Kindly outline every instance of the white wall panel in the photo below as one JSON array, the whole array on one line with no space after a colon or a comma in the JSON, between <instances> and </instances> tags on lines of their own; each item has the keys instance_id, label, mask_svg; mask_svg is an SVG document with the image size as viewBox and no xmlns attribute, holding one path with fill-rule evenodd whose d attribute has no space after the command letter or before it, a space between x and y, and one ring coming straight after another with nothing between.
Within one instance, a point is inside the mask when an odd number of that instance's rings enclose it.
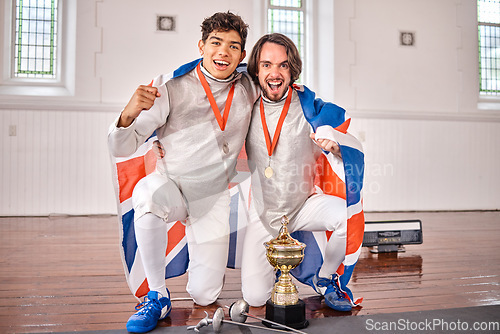
<instances>
[{"instance_id":1,"label":"white wall panel","mask_svg":"<svg viewBox=\"0 0 500 334\"><path fill-rule=\"evenodd\" d=\"M148 84L155 77L160 74L169 73L182 64L200 57L198 42L201 38L201 24L203 20L216 12L229 10L241 16L247 24L253 24L253 1L210 0L193 0L179 1L172 5L172 1L158 0L148 0L146 7L142 2L117 0L105 0L99 6L99 15L103 19L99 21L99 25L102 30L103 46L102 53L98 55L99 73L102 77L102 94L103 102L114 103L121 103L127 101L139 84ZM176 17L176 32L156 32L156 15L167 15ZM251 26L248 32L248 37L246 49L248 54L258 37L259 28Z\"/></svg>"},{"instance_id":2,"label":"white wall panel","mask_svg":"<svg viewBox=\"0 0 500 334\"><path fill-rule=\"evenodd\" d=\"M454 121L367 119L353 118L353 134L366 138L363 144L366 158L366 171L364 189L365 207L367 211L408 210L455 210L500 209L500 179L498 175L500 164L500 122L470 122Z\"/></svg>"},{"instance_id":3,"label":"white wall panel","mask_svg":"<svg viewBox=\"0 0 500 334\"><path fill-rule=\"evenodd\" d=\"M0 215L32 215L116 213L113 188L111 181L111 172L106 139L108 125L112 122L117 113L110 112L63 110L0 110L0 118L3 125L0 180L1 195L0 200ZM9 136L9 125L17 125L17 136Z\"/></svg>"},{"instance_id":4,"label":"white wall panel","mask_svg":"<svg viewBox=\"0 0 500 334\"><path fill-rule=\"evenodd\" d=\"M369 211L402 210L449 210L500 209L500 183L498 173L500 162L500 123L451 121L387 119L375 119L354 117L352 132L363 140L366 159L366 170L364 190L365 208ZM116 213L106 141L107 128L117 114L109 111L49 111L1 110L1 118L3 126L2 147L0 215L44 215L57 213L78 214ZM8 136L8 125L17 125L17 136Z\"/></svg>"}]
</instances>

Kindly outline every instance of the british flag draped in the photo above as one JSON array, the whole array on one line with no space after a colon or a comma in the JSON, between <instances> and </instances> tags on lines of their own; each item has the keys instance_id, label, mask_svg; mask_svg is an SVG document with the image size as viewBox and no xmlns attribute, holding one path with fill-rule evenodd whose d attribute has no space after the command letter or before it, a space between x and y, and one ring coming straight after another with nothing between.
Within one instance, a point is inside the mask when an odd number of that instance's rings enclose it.
<instances>
[{"instance_id":1,"label":"british flag draped","mask_svg":"<svg viewBox=\"0 0 500 334\"><path fill-rule=\"evenodd\" d=\"M360 254L364 230L364 219L362 203L362 193L364 166L364 156L361 145L348 131L350 119L344 110L331 103L326 103L316 98L314 93L304 86L296 86L305 116L315 132L322 127L331 127L335 129L335 139L340 145L342 156L342 164L333 163L331 154L324 153L317 161L316 186L317 191L339 197L345 200L348 220L346 258L339 270L341 287L349 296L355 306L360 300L354 301L352 294L347 286ZM157 139L154 133L133 155L125 158L111 157L113 177L117 201L117 207L121 242L120 247L126 280L133 295L139 299L148 293L148 286L134 234L134 212L131 201L132 191L139 180L155 170L157 159L153 151L153 143ZM230 244L230 253L228 257L228 267L237 269L240 265L242 243L247 222L249 202L251 201L249 172L244 163L238 163L237 167L238 175L236 182L230 184L231 203L230 222L231 229ZM307 244L303 263L291 272L301 282L311 285L313 276L323 260L324 250L331 232L294 232L293 237ZM166 279L185 274L189 259L184 227L180 221L168 225L168 243L165 258L165 275ZM194 69L199 59L181 67L171 74L160 76L153 83L154 87L160 85L173 78L180 76ZM247 159L245 153L240 152L239 160Z\"/></svg>"}]
</instances>

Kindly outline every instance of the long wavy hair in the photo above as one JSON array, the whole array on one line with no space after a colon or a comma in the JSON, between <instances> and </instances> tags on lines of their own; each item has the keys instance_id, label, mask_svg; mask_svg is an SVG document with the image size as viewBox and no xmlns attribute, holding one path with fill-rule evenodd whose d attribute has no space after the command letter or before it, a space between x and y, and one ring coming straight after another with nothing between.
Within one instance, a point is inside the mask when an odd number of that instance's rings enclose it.
<instances>
[{"instance_id":1,"label":"long wavy hair","mask_svg":"<svg viewBox=\"0 0 500 334\"><path fill-rule=\"evenodd\" d=\"M292 40L283 34L277 33L271 33L263 36L257 41L252 50L248 61L247 70L250 75L256 84L260 84L257 77L258 71L258 66L261 50L264 44L268 42L284 46L286 50L289 65L291 73L291 84L293 84L300 76L302 69L302 61L297 48Z\"/></svg>"}]
</instances>

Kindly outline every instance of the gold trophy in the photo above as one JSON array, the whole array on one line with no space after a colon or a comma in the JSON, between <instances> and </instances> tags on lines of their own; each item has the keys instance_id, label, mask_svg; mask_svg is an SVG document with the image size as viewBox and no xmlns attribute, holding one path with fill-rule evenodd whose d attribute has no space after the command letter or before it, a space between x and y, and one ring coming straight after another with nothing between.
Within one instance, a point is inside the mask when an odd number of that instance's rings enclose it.
<instances>
[{"instance_id":1,"label":"gold trophy","mask_svg":"<svg viewBox=\"0 0 500 334\"><path fill-rule=\"evenodd\" d=\"M308 327L308 322L305 318L305 303L299 299L297 287L293 284L289 271L300 264L304 257L304 250L306 245L292 238L288 231L287 225L289 222L287 216L283 216L281 222L282 226L277 237L264 244L266 248L266 255L269 262L275 269L279 269L281 272L278 282L276 282L273 288L271 297L266 304L266 319L297 329ZM269 323L263 322L267 327L276 327Z\"/></svg>"}]
</instances>

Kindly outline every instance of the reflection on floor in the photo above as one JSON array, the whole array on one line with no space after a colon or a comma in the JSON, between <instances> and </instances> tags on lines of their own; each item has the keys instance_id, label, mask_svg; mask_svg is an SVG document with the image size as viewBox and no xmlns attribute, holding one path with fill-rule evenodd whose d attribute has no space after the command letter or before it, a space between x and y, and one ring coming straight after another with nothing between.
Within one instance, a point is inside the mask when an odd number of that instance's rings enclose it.
<instances>
[{"instance_id":1,"label":"reflection on floor","mask_svg":"<svg viewBox=\"0 0 500 334\"><path fill-rule=\"evenodd\" d=\"M0 269L0 333L49 332L122 329L137 301L132 297L126 284L119 253L118 221L116 217L91 217L0 218ZM421 219L423 226L423 244L406 246L405 253L374 254L364 247L349 286L356 297L363 297L362 306L346 314L330 310L310 287L297 284L302 298L307 303L307 319L317 318L375 314L500 304L500 212L412 212L408 213L366 213L367 220L388 220ZM206 307L195 306L185 291L186 277L182 276L166 281L174 300L171 316L161 322L160 326L196 325L207 311L211 316L216 309L228 305L241 298L239 271L228 269L224 289L217 303ZM265 308L250 308L250 314L264 317Z\"/></svg>"}]
</instances>

